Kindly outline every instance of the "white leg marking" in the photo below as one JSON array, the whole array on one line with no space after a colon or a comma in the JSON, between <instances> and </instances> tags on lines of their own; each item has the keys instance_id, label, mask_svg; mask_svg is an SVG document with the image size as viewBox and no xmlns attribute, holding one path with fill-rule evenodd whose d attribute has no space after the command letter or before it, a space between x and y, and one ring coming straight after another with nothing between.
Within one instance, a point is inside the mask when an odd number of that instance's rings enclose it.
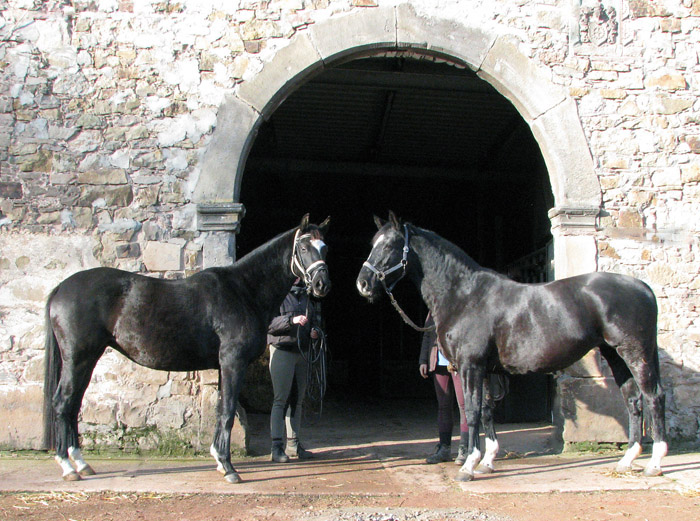
<instances>
[{"instance_id":1,"label":"white leg marking","mask_svg":"<svg viewBox=\"0 0 700 521\"><path fill-rule=\"evenodd\" d=\"M210 448L210 453L217 463L217 471L223 474L225 474L225 470L222 463L222 460L218 453L213 444L212 444Z\"/></svg>"},{"instance_id":2,"label":"white leg marking","mask_svg":"<svg viewBox=\"0 0 700 521\"><path fill-rule=\"evenodd\" d=\"M77 473L76 472L68 458L62 458L56 454L55 460L61 467L64 478L69 475Z\"/></svg>"},{"instance_id":3,"label":"white leg marking","mask_svg":"<svg viewBox=\"0 0 700 521\"><path fill-rule=\"evenodd\" d=\"M661 467L661 461L668 451L666 442L655 442L653 445L652 454L651 458L645 470L645 475L650 476L654 476L661 475L662 472Z\"/></svg>"},{"instance_id":4,"label":"white leg marking","mask_svg":"<svg viewBox=\"0 0 700 521\"><path fill-rule=\"evenodd\" d=\"M483 459L481 462L481 466L487 468L491 471L495 470L494 469L494 460L498 453L499 449L499 445L497 440L492 440L486 437L485 442L485 454Z\"/></svg>"},{"instance_id":5,"label":"white leg marking","mask_svg":"<svg viewBox=\"0 0 700 521\"><path fill-rule=\"evenodd\" d=\"M84 461L84 460L80 449L75 447L69 447L68 452L69 457L71 461L75 464L76 470L80 473L90 466Z\"/></svg>"},{"instance_id":6,"label":"white leg marking","mask_svg":"<svg viewBox=\"0 0 700 521\"><path fill-rule=\"evenodd\" d=\"M468 456L464 464L461 468L459 472L473 476L474 470L479 463L481 459L481 454L480 450L475 448Z\"/></svg>"},{"instance_id":7,"label":"white leg marking","mask_svg":"<svg viewBox=\"0 0 700 521\"><path fill-rule=\"evenodd\" d=\"M618 463L616 471L621 472L625 472L631 470L633 461L640 455L642 451L642 447L639 443L635 442L625 453L623 457Z\"/></svg>"}]
</instances>

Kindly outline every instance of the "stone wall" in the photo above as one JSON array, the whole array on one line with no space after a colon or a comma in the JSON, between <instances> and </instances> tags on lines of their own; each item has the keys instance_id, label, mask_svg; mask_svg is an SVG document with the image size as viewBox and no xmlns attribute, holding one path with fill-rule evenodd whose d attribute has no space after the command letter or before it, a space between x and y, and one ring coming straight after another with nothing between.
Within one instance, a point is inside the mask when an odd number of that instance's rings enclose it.
<instances>
[{"instance_id":1,"label":"stone wall","mask_svg":"<svg viewBox=\"0 0 700 521\"><path fill-rule=\"evenodd\" d=\"M697 440L700 435L698 393L700 389L700 257L700 126L699 77L700 2L688 0L612 0L603 2L608 23L598 23L597 3L589 0L478 1L448 0L289 0L212 2L205 0L174 2L143 0L54 1L0 0L0 415L11 420L0 428L0 446L39 447L43 346L43 304L50 289L69 274L94 265L112 266L160 277L180 277L206 266L206 243L220 238L198 225L193 195L222 104L255 78L296 37L332 19L412 3L419 16L484 27L512 38L521 54L554 84L563 88L575 105L601 188L601 213L591 239L596 244L598 270L633 274L652 285L660 304L659 336L670 433L676 439ZM106 439L114 444L152 446L172 439L174 432L200 449L210 441L216 375L163 373L142 369L110 352L100 361L87 394L81 428L87 440Z\"/></svg>"}]
</instances>

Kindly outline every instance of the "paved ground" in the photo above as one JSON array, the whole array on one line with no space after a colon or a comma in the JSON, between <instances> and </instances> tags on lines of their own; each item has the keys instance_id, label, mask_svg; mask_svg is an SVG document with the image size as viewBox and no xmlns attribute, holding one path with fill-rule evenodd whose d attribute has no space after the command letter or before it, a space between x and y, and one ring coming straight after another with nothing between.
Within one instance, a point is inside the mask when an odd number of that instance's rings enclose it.
<instances>
[{"instance_id":1,"label":"paved ground","mask_svg":"<svg viewBox=\"0 0 700 521\"><path fill-rule=\"evenodd\" d=\"M700 494L700 454L673 451L664 460L664 476L646 479L640 472L621 474L613 472L620 454L570 453L556 454L551 447L552 429L549 425L499 425L499 440L502 448L497 464L497 474L479 476L471 483L458 483L453 480L458 468L453 462L427 466L422 460L433 450L435 442L434 414L430 403L412 407L402 402L389 407L385 405L329 406L321 419L307 421L307 444L318 456L312 461L274 464L269 461L269 434L266 428L267 415L252 415L251 422L257 433L252 449L260 455L236 460L234 464L244 480L242 484L232 485L225 482L209 458L162 459L153 457L122 456L111 458L95 455L86 457L99 474L76 483L62 481L58 467L48 455L30 456L20 453L0 457L0 491L44 491L156 493L367 495L409 495L414 491L441 493L460 489L471 494L573 492L627 490L664 490ZM646 455L639 459L640 469L647 459Z\"/></svg>"}]
</instances>

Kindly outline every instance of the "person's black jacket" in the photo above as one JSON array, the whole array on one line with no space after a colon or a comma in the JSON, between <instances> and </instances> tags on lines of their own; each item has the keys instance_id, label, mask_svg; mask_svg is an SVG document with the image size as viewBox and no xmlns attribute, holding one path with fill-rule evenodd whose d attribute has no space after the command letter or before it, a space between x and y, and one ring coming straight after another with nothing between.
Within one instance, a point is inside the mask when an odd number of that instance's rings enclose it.
<instances>
[{"instance_id":1,"label":"person's black jacket","mask_svg":"<svg viewBox=\"0 0 700 521\"><path fill-rule=\"evenodd\" d=\"M306 348L309 342L311 326L321 326L320 303L309 297L304 287L295 285L286 296L280 308L279 315L272 320L268 327L267 342L282 350L295 352L299 351L297 338L299 334L302 348ZM308 316L309 320L305 326L300 326L292 323L292 317L307 314L307 302L308 304Z\"/></svg>"}]
</instances>

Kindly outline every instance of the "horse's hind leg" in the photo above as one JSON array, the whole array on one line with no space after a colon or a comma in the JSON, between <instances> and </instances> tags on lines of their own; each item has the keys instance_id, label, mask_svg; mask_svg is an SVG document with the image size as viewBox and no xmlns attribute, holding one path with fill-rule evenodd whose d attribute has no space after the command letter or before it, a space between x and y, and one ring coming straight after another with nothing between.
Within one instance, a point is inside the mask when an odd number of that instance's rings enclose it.
<instances>
[{"instance_id":1,"label":"horse's hind leg","mask_svg":"<svg viewBox=\"0 0 700 521\"><path fill-rule=\"evenodd\" d=\"M646 356L627 356L628 360L623 361L622 354L626 355L631 351L618 348L617 352L611 348L603 347L601 352L608 362L618 385L619 385L627 406L629 415L629 447L624 456L618 464L617 471L625 471L630 470L633 462L642 452L642 403L646 402L652 422L654 445L651 459L645 470L646 475L653 476L662 474L661 461L667 452L667 445L665 439L665 395L659 381L658 359L655 350L652 361L646 361Z\"/></svg>"},{"instance_id":2,"label":"horse's hind leg","mask_svg":"<svg viewBox=\"0 0 700 521\"><path fill-rule=\"evenodd\" d=\"M630 366L644 398L644 402L651 418L652 428L652 435L654 442L651 458L644 471L645 476L657 476L662 474L661 461L668 451L666 439L665 418L665 394L660 382L660 375L657 350L655 350L651 361L645 362L643 358Z\"/></svg>"},{"instance_id":3,"label":"horse's hind leg","mask_svg":"<svg viewBox=\"0 0 700 521\"><path fill-rule=\"evenodd\" d=\"M616 469L619 473L631 470L633 462L642 453L642 395L629 369L623 360L614 349L609 346L605 345L600 347L601 354L607 362L612 372L616 383L620 389L628 414L628 448L623 457L618 463Z\"/></svg>"},{"instance_id":4,"label":"horse's hind leg","mask_svg":"<svg viewBox=\"0 0 700 521\"><path fill-rule=\"evenodd\" d=\"M56 459L63 471L63 479L69 481L79 480L81 476L94 475L94 471L83 459L79 446L78 427L78 417L83 397L91 378L92 372L100 356L77 363L72 360L65 360L56 393L53 399L53 405L56 412Z\"/></svg>"}]
</instances>

